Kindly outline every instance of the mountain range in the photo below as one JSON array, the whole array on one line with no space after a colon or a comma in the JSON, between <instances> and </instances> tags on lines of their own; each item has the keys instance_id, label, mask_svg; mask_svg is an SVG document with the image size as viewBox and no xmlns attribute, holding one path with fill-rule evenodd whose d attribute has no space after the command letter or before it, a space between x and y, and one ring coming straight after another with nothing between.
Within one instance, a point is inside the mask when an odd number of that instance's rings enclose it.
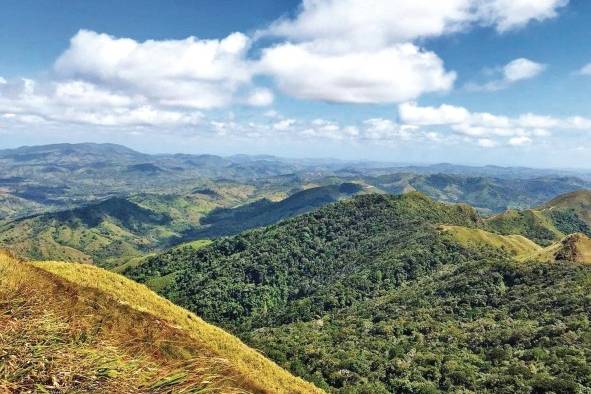
<instances>
[{"instance_id":1,"label":"mountain range","mask_svg":"<svg viewBox=\"0 0 591 394\"><path fill-rule=\"evenodd\" d=\"M0 151L0 214L0 380L0 392L129 392L392 393L480 392L574 393L591 391L591 328L589 324L591 281L591 195L589 179L583 172L446 165L416 166L322 160L292 160L266 156L148 155L115 145L67 144Z\"/></svg>"}]
</instances>

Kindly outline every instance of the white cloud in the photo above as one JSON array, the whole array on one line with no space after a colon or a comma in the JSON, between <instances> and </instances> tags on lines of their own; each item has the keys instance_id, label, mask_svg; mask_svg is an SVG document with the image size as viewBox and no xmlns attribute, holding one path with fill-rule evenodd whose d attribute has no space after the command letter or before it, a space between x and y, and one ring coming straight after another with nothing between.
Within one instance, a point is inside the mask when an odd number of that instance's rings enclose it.
<instances>
[{"instance_id":1,"label":"white cloud","mask_svg":"<svg viewBox=\"0 0 591 394\"><path fill-rule=\"evenodd\" d=\"M328 40L357 48L379 48L393 43L408 42L422 38L439 36L467 29L476 24L494 27L501 32L521 27L533 19L539 21L555 17L559 8L568 4L567 0L449 0L442 1L423 0L303 0L299 14L293 19L283 19L273 24L265 33L282 36L301 41Z\"/></svg>"},{"instance_id":2,"label":"white cloud","mask_svg":"<svg viewBox=\"0 0 591 394\"><path fill-rule=\"evenodd\" d=\"M26 79L14 80L0 86L0 114L14 114L11 118L14 122L27 123L35 123L84 124L98 126L141 126L172 127L193 126L199 124L203 116L199 111L182 111L155 107L140 98L129 97L122 94L109 91L87 82L77 81L62 82L39 85L34 81Z\"/></svg>"},{"instance_id":3,"label":"white cloud","mask_svg":"<svg viewBox=\"0 0 591 394\"><path fill-rule=\"evenodd\" d=\"M416 125L429 125L452 124L456 124L466 122L470 116L469 111L462 107L453 106L444 104L438 107L419 107L415 102L410 102L399 105L399 114L403 122Z\"/></svg>"},{"instance_id":4,"label":"white cloud","mask_svg":"<svg viewBox=\"0 0 591 394\"><path fill-rule=\"evenodd\" d=\"M400 121L405 124L426 127L446 127L457 134L476 139L477 144L484 147L493 147L499 145L497 139L509 138L507 143L511 145L521 145L532 143L535 138L544 138L552 135L549 129L572 130L591 130L591 119L581 117L559 118L549 116L527 113L513 118L484 112L471 112L463 107L444 105L437 107L426 106L422 107L412 102L399 105L399 113Z\"/></svg>"},{"instance_id":5,"label":"white cloud","mask_svg":"<svg viewBox=\"0 0 591 394\"><path fill-rule=\"evenodd\" d=\"M522 127L531 128L550 128L559 127L561 122L557 119L553 117L549 116L536 115L531 113L521 115L516 122Z\"/></svg>"},{"instance_id":6,"label":"white cloud","mask_svg":"<svg viewBox=\"0 0 591 394\"><path fill-rule=\"evenodd\" d=\"M268 89L263 88L259 88L251 92L247 99L247 103L248 105L257 107L268 106L272 104L274 100L274 96L272 92Z\"/></svg>"},{"instance_id":7,"label":"white cloud","mask_svg":"<svg viewBox=\"0 0 591 394\"><path fill-rule=\"evenodd\" d=\"M535 62L525 58L518 58L505 65L503 69L504 76L506 81L510 82L514 82L518 81L532 78L540 74L544 70L546 66L542 64Z\"/></svg>"},{"instance_id":8,"label":"white cloud","mask_svg":"<svg viewBox=\"0 0 591 394\"><path fill-rule=\"evenodd\" d=\"M221 40L202 40L192 37L182 40L171 40L138 42L128 38L120 38L81 29L71 40L69 48L56 60L55 69L58 74L67 78L98 82L111 88L122 89L135 95L142 95L163 105L207 109L219 107L229 104L240 87L250 84L252 76L252 68L246 56L250 43L249 38L240 33L234 33Z\"/></svg>"},{"instance_id":9,"label":"white cloud","mask_svg":"<svg viewBox=\"0 0 591 394\"><path fill-rule=\"evenodd\" d=\"M4 78L0 76L0 84L6 84L7 82L8 81Z\"/></svg>"},{"instance_id":10,"label":"white cloud","mask_svg":"<svg viewBox=\"0 0 591 394\"><path fill-rule=\"evenodd\" d=\"M273 126L274 129L280 131L286 131L296 124L296 120L292 119L284 119L275 123Z\"/></svg>"},{"instance_id":11,"label":"white cloud","mask_svg":"<svg viewBox=\"0 0 591 394\"><path fill-rule=\"evenodd\" d=\"M558 9L567 5L569 0L488 0L486 1L481 1L478 10L479 16L484 23L494 24L497 30L502 32L521 27L533 20L540 21L556 17Z\"/></svg>"},{"instance_id":12,"label":"white cloud","mask_svg":"<svg viewBox=\"0 0 591 394\"><path fill-rule=\"evenodd\" d=\"M517 136L510 139L509 142L510 145L517 146L524 145L532 143L532 139L530 137L526 136Z\"/></svg>"},{"instance_id":13,"label":"white cloud","mask_svg":"<svg viewBox=\"0 0 591 394\"><path fill-rule=\"evenodd\" d=\"M453 86L456 74L445 69L443 62L436 54L420 48L416 41L429 37L436 37L465 30L475 25L493 26L502 31L520 27L532 20L542 20L556 16L556 10L566 4L566 0L517 0L508 5L506 0L449 0L443 1L421 0L303 0L298 13L294 18L281 19L259 34L285 37L291 40L263 50L261 71L272 75L283 92L297 98L349 103L377 103L400 102L417 98L425 93L449 91ZM507 67L507 81L512 82L535 72L533 62L525 63L520 61Z\"/></svg>"},{"instance_id":14,"label":"white cloud","mask_svg":"<svg viewBox=\"0 0 591 394\"><path fill-rule=\"evenodd\" d=\"M413 99L427 92L445 91L451 88L455 79L455 73L446 71L441 60L434 53L423 51L412 44L402 44L374 51L364 51L340 53L335 52L321 44L313 43L293 44L287 43L264 49L260 66L262 71L273 76L282 91L298 98L336 102L359 103L374 103L397 102Z\"/></svg>"},{"instance_id":15,"label":"white cloud","mask_svg":"<svg viewBox=\"0 0 591 394\"><path fill-rule=\"evenodd\" d=\"M474 83L468 83L466 86L468 90L479 91L495 91L507 88L517 82L533 78L541 74L547 67L545 64L538 63L525 58L518 58L501 67L497 68L494 73L501 74L499 78L482 84Z\"/></svg>"}]
</instances>

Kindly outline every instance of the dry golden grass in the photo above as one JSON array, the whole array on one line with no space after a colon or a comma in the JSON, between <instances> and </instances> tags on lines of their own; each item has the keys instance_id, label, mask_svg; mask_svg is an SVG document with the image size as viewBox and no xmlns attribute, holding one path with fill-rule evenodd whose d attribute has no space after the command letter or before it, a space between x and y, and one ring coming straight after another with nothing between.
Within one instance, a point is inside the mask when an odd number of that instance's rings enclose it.
<instances>
[{"instance_id":1,"label":"dry golden grass","mask_svg":"<svg viewBox=\"0 0 591 394\"><path fill-rule=\"evenodd\" d=\"M20 262L0 251L0 392L13 392L180 393L218 392L223 393L257 392L264 393L304 393L321 392L312 385L292 375L224 331L206 323L198 317L158 296L145 287L113 273L87 265L53 262L31 264Z\"/></svg>"},{"instance_id":2,"label":"dry golden grass","mask_svg":"<svg viewBox=\"0 0 591 394\"><path fill-rule=\"evenodd\" d=\"M519 258L533 254L541 251L543 248L527 238L520 235L500 235L493 233L484 230L459 226L444 225L440 227L441 231L451 234L461 245L472 246L486 245L498 248L502 248L515 257Z\"/></svg>"}]
</instances>

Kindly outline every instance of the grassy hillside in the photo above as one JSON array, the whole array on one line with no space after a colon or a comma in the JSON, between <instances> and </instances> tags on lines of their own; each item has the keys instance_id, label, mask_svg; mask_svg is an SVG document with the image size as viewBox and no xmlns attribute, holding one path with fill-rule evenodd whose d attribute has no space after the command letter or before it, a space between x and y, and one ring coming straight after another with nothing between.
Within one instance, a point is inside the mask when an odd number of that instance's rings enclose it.
<instances>
[{"instance_id":1,"label":"grassy hillside","mask_svg":"<svg viewBox=\"0 0 591 394\"><path fill-rule=\"evenodd\" d=\"M549 262L555 262L568 261L586 264L591 264L591 239L584 234L576 233L567 236L561 240L547 247L528 255L524 255L520 256L520 259L526 261L531 260Z\"/></svg>"},{"instance_id":2,"label":"grassy hillside","mask_svg":"<svg viewBox=\"0 0 591 394\"><path fill-rule=\"evenodd\" d=\"M527 257L542 251L544 249L534 242L520 235L501 235L480 229L457 226L442 225L439 230L451 235L461 244L467 247L475 247L488 246L503 249L511 255L517 258Z\"/></svg>"},{"instance_id":3,"label":"grassy hillside","mask_svg":"<svg viewBox=\"0 0 591 394\"><path fill-rule=\"evenodd\" d=\"M311 385L294 377L232 336L156 295L143 286L117 275L92 266L58 262L22 263L0 252L0 345L3 361L0 371L0 391L19 392L122 392L129 393L212 392L235 393L250 392L273 393L310 393L319 391Z\"/></svg>"},{"instance_id":4,"label":"grassy hillside","mask_svg":"<svg viewBox=\"0 0 591 394\"><path fill-rule=\"evenodd\" d=\"M585 190L558 196L549 202L537 208L522 211L510 210L487 219L488 228L501 234L519 234L533 240L541 245L548 246L573 233L581 233L591 236L591 192Z\"/></svg>"}]
</instances>

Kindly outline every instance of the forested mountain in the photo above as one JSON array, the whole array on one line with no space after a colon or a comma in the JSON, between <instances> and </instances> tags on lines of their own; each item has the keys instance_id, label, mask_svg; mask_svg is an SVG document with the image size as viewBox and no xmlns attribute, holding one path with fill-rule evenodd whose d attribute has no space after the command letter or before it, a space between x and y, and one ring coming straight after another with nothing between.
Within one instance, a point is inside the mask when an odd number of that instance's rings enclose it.
<instances>
[{"instance_id":1,"label":"forested mountain","mask_svg":"<svg viewBox=\"0 0 591 394\"><path fill-rule=\"evenodd\" d=\"M296 193L280 201L272 201L268 199L261 199L251 203L231 208L217 208L205 215L201 221L205 228L187 234L187 238L209 238L236 234L245 230L276 223L283 219L305 213L333 202L350 197L363 192L376 190L356 183L342 183L342 184L314 187Z\"/></svg>"},{"instance_id":2,"label":"forested mountain","mask_svg":"<svg viewBox=\"0 0 591 394\"><path fill-rule=\"evenodd\" d=\"M591 363L591 331L588 320L591 273L590 241L582 234L562 238L556 233L554 243L546 247L521 236L500 234L498 223L483 218L470 206L439 204L416 192L398 196L371 194L336 203L275 225L218 240L201 249L179 248L144 260L140 265L128 268L125 275L142 282L158 280L160 294L230 330L295 373L328 390L363 393L460 391L481 392L576 392L591 388L587 364ZM537 234L537 221L520 220L525 234ZM557 227L551 216L541 214L551 226Z\"/></svg>"},{"instance_id":3,"label":"forested mountain","mask_svg":"<svg viewBox=\"0 0 591 394\"><path fill-rule=\"evenodd\" d=\"M0 346L1 352L0 391L10 393L155 393L202 393L207 392L230 393L312 393L320 391L308 383L291 375L231 335L158 296L146 288L120 276L88 265L52 262L22 263L0 250Z\"/></svg>"}]
</instances>

